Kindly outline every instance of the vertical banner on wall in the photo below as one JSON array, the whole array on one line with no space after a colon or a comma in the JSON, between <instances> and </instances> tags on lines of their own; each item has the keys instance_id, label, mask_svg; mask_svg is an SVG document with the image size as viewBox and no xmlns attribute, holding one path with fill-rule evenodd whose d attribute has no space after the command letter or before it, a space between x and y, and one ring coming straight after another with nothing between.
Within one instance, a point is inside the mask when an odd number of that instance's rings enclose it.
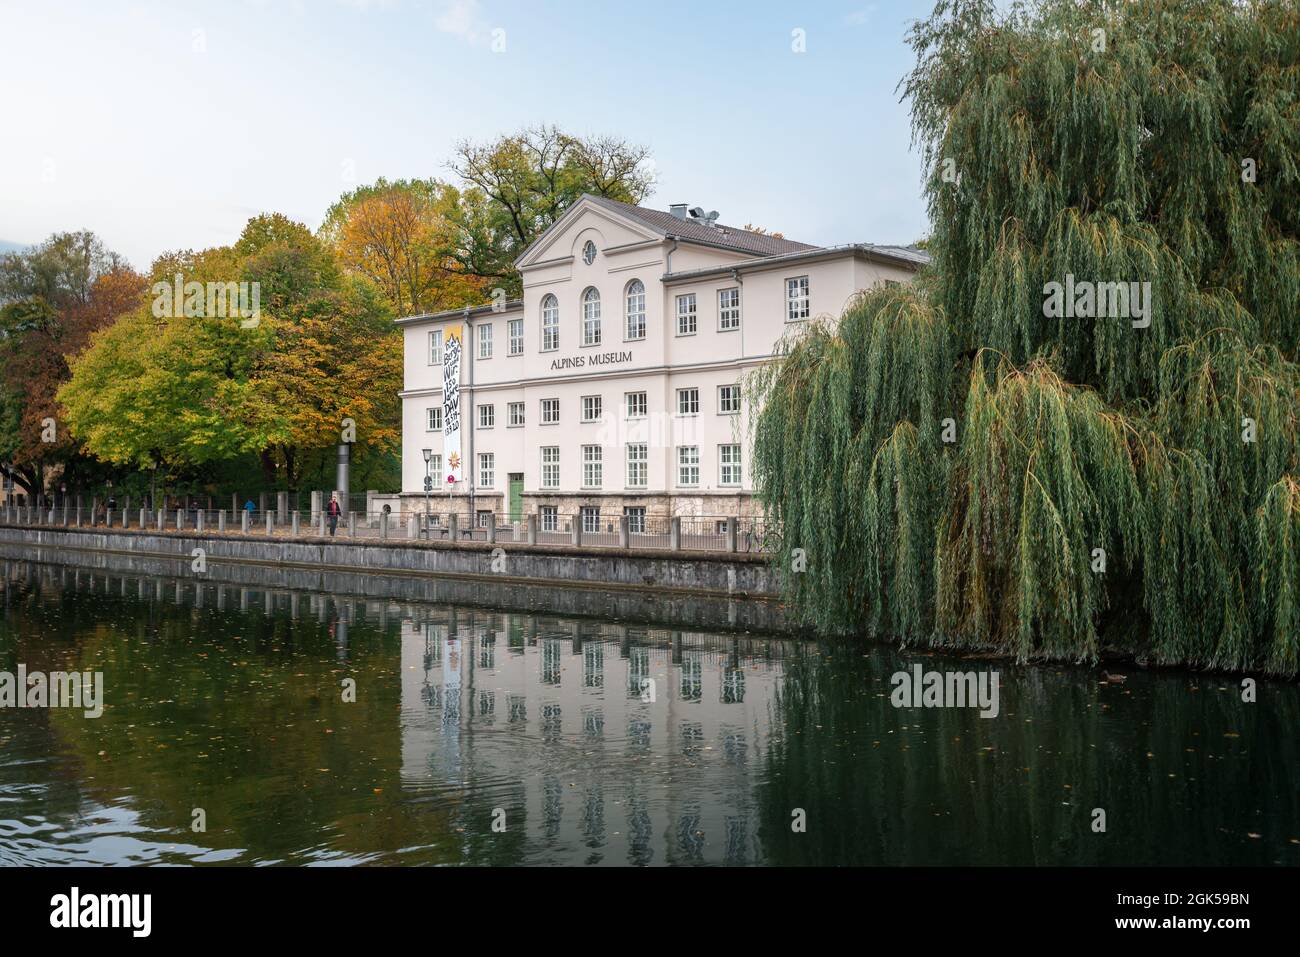
<instances>
[{"instance_id":1,"label":"vertical banner on wall","mask_svg":"<svg viewBox=\"0 0 1300 957\"><path fill-rule=\"evenodd\" d=\"M457 325L446 328L443 355L443 406L445 483L449 485L462 479L460 382L461 378L461 361L463 349L463 326Z\"/></svg>"}]
</instances>

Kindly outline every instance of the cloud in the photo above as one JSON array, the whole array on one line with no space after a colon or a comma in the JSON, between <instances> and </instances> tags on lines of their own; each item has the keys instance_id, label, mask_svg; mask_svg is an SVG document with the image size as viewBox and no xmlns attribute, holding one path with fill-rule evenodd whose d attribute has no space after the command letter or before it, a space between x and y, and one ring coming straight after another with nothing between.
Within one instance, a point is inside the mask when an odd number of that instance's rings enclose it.
<instances>
[{"instance_id":1,"label":"cloud","mask_svg":"<svg viewBox=\"0 0 1300 957\"><path fill-rule=\"evenodd\" d=\"M480 16L480 6L478 0L444 0L439 4L435 17L435 26L440 32L448 34L475 45L486 41L490 31L488 23Z\"/></svg>"},{"instance_id":2,"label":"cloud","mask_svg":"<svg viewBox=\"0 0 1300 957\"><path fill-rule=\"evenodd\" d=\"M860 26L866 24L877 10L877 5L873 3L863 8L848 13L844 18L844 24L851 26Z\"/></svg>"}]
</instances>

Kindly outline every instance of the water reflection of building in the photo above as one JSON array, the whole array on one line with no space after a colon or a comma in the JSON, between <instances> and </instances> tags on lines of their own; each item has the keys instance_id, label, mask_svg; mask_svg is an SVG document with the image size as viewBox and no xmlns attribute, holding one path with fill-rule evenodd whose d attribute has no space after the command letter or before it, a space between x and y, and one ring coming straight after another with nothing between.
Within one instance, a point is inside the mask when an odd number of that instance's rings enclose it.
<instances>
[{"instance_id":1,"label":"water reflection of building","mask_svg":"<svg viewBox=\"0 0 1300 957\"><path fill-rule=\"evenodd\" d=\"M525 852L577 862L656 863L701 861L742 863L755 860L758 820L751 763L764 750L784 642L458 609L424 609L402 623L403 784L411 788L486 794L484 821L492 806L506 807L511 827L523 830Z\"/></svg>"}]
</instances>

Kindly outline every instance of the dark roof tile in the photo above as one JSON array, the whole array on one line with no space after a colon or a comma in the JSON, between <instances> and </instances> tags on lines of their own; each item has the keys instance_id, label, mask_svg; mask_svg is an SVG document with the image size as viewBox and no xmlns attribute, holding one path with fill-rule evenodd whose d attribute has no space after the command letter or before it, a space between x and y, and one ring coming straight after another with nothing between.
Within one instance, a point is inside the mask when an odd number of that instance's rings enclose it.
<instances>
[{"instance_id":1,"label":"dark roof tile","mask_svg":"<svg viewBox=\"0 0 1300 957\"><path fill-rule=\"evenodd\" d=\"M719 224L712 226L691 218L681 219L670 212L650 209L598 196L587 194L587 198L640 222L661 234L678 236L683 240L724 247L757 256L766 256L810 250L819 247Z\"/></svg>"}]
</instances>

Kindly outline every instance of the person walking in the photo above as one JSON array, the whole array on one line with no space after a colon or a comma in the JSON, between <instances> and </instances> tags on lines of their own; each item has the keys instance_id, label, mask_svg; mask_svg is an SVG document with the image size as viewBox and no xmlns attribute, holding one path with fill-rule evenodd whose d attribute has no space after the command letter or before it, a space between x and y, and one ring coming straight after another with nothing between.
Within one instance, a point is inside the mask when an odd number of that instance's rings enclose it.
<instances>
[{"instance_id":1,"label":"person walking","mask_svg":"<svg viewBox=\"0 0 1300 957\"><path fill-rule=\"evenodd\" d=\"M341 512L341 507L338 498L337 492L332 492L330 501L327 506L327 511L329 518L329 534L334 537Z\"/></svg>"}]
</instances>

